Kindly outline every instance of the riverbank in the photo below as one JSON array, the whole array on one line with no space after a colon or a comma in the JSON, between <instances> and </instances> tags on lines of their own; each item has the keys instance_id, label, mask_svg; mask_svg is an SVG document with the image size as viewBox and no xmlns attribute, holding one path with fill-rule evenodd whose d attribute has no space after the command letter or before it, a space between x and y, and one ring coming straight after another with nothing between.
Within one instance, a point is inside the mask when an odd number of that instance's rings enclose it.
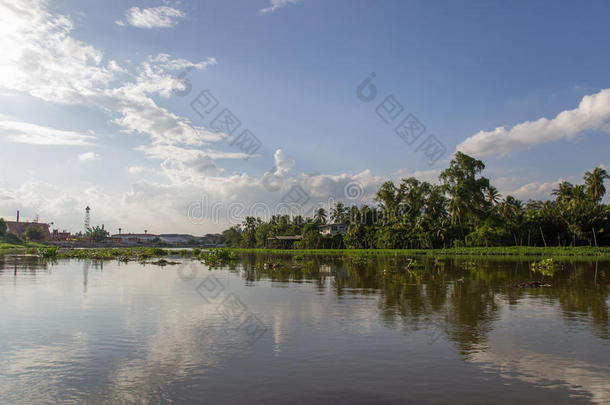
<instances>
[{"instance_id":1,"label":"riverbank","mask_svg":"<svg viewBox=\"0 0 610 405\"><path fill-rule=\"evenodd\" d=\"M45 258L66 258L104 260L117 260L128 261L162 257L170 255L202 259L225 252L233 254L246 253L280 254L293 255L374 256L380 255L421 256L441 257L446 256L492 256L503 257L507 256L518 257L561 257L610 258L610 247L595 248L591 247L485 247L436 249L277 249L221 248L203 249L199 248L187 249L167 249L156 247L91 248L79 249L68 249L34 243L26 243L22 245L9 244L0 242L0 254L11 253L33 253Z\"/></svg>"},{"instance_id":2,"label":"riverbank","mask_svg":"<svg viewBox=\"0 0 610 405\"><path fill-rule=\"evenodd\" d=\"M45 245L37 243L30 243L30 242L22 244L5 243L0 241L0 254L4 253L8 253L26 251L30 249L36 249L45 247Z\"/></svg>"},{"instance_id":3,"label":"riverbank","mask_svg":"<svg viewBox=\"0 0 610 405\"><path fill-rule=\"evenodd\" d=\"M303 254L316 255L407 255L430 256L448 256L455 255L478 256L538 256L551 257L555 256L572 257L576 257L603 256L610 257L610 247L526 247L512 246L510 247L471 247L439 249L288 249L230 248L231 251L247 253Z\"/></svg>"}]
</instances>

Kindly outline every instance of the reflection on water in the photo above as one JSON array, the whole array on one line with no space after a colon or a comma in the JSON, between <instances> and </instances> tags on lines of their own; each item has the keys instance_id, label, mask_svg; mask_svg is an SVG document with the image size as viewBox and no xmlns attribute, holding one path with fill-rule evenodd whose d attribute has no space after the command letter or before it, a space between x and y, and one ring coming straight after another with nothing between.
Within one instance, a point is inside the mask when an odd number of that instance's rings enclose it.
<instances>
[{"instance_id":1,"label":"reflection on water","mask_svg":"<svg viewBox=\"0 0 610 405\"><path fill-rule=\"evenodd\" d=\"M313 256L296 262L289 257L246 253L239 262L211 272L204 265L187 262L178 267L161 267L132 263L73 261L41 264L35 256L0 255L0 298L2 330L0 334L0 403L84 402L88 403L281 402L309 403L314 402L452 402L463 397L471 402L610 402L610 327L609 323L610 261L565 261L551 271L533 272L529 261L470 258L418 259L420 265L413 266L406 257L390 256L345 258ZM239 306L230 308L201 295L201 283L213 275L224 288L223 295L236 297ZM226 316L235 312L255 315L266 328L266 333L251 346L241 318ZM552 287L514 288L520 282L542 280Z\"/></svg>"}]
</instances>

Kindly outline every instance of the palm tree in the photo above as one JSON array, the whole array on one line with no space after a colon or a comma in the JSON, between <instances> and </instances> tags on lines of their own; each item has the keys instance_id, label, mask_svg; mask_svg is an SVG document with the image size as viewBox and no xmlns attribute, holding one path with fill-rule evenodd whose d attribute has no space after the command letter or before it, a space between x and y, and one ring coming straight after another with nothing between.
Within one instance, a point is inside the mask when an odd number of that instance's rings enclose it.
<instances>
[{"instance_id":1,"label":"palm tree","mask_svg":"<svg viewBox=\"0 0 610 405\"><path fill-rule=\"evenodd\" d=\"M343 203L339 201L335 205L331 210L331 221L335 222L336 223L341 223L346 222L345 219L347 213L347 209Z\"/></svg>"},{"instance_id":2,"label":"palm tree","mask_svg":"<svg viewBox=\"0 0 610 405\"><path fill-rule=\"evenodd\" d=\"M327 217L326 210L323 208L321 207L317 209L314 215L314 220L319 223L325 224L327 219Z\"/></svg>"},{"instance_id":3,"label":"palm tree","mask_svg":"<svg viewBox=\"0 0 610 405\"><path fill-rule=\"evenodd\" d=\"M552 195L556 196L559 202L563 201L568 200L570 199L573 193L574 187L571 183L566 181L562 181L558 186L557 188L552 190Z\"/></svg>"},{"instance_id":4,"label":"palm tree","mask_svg":"<svg viewBox=\"0 0 610 405\"><path fill-rule=\"evenodd\" d=\"M502 196L498 191L496 187L492 186L489 186L485 191L485 195L487 202L491 204L492 206L496 206L499 203Z\"/></svg>"},{"instance_id":5,"label":"palm tree","mask_svg":"<svg viewBox=\"0 0 610 405\"><path fill-rule=\"evenodd\" d=\"M604 183L605 180L610 178L607 171L600 167L596 167L592 172L586 172L584 177L586 189L586 195L596 202L600 202L603 198L606 192L606 189Z\"/></svg>"}]
</instances>

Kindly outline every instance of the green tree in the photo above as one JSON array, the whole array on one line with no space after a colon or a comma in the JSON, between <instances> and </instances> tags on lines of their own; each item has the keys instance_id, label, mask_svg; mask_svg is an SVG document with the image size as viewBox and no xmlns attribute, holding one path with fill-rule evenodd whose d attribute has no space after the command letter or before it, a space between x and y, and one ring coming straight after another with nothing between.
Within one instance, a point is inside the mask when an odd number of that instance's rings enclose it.
<instances>
[{"instance_id":1,"label":"green tree","mask_svg":"<svg viewBox=\"0 0 610 405\"><path fill-rule=\"evenodd\" d=\"M269 223L261 223L257 228L255 232L256 246L262 248L267 247L267 241L268 237L272 236L273 230L273 225Z\"/></svg>"},{"instance_id":2,"label":"green tree","mask_svg":"<svg viewBox=\"0 0 610 405\"><path fill-rule=\"evenodd\" d=\"M375 199L379 204L384 217L388 221L390 221L398 215L400 211L399 209L404 197L404 186L396 187L392 181L384 182L378 191L377 191Z\"/></svg>"},{"instance_id":3,"label":"green tree","mask_svg":"<svg viewBox=\"0 0 610 405\"><path fill-rule=\"evenodd\" d=\"M109 232L106 231L103 224L101 225L103 226L97 226L87 229L86 233L86 237L91 241L94 242L100 242L106 240L109 236Z\"/></svg>"},{"instance_id":4,"label":"green tree","mask_svg":"<svg viewBox=\"0 0 610 405\"><path fill-rule=\"evenodd\" d=\"M586 189L586 193L593 201L597 202L601 202L606 192L606 189L604 183L605 180L610 178L607 171L600 167L596 167L592 172L587 171L584 177Z\"/></svg>"},{"instance_id":5,"label":"green tree","mask_svg":"<svg viewBox=\"0 0 610 405\"><path fill-rule=\"evenodd\" d=\"M319 208L318 208L314 214L314 221L315 221L319 224L325 224L327 220L327 214L325 209L321 207Z\"/></svg>"},{"instance_id":6,"label":"green tree","mask_svg":"<svg viewBox=\"0 0 610 405\"><path fill-rule=\"evenodd\" d=\"M36 227L27 227L25 232L25 236L26 236L28 240L39 241L44 239L44 233L40 228Z\"/></svg>"},{"instance_id":7,"label":"green tree","mask_svg":"<svg viewBox=\"0 0 610 405\"><path fill-rule=\"evenodd\" d=\"M487 202L492 206L496 206L501 200L501 195L498 191L496 187L492 186L489 186L485 191L485 197Z\"/></svg>"},{"instance_id":8,"label":"green tree","mask_svg":"<svg viewBox=\"0 0 610 405\"><path fill-rule=\"evenodd\" d=\"M337 223L346 223L347 221L347 213L348 215L347 209L343 203L339 201L335 205L331 210L330 217L332 222Z\"/></svg>"},{"instance_id":9,"label":"green tree","mask_svg":"<svg viewBox=\"0 0 610 405\"><path fill-rule=\"evenodd\" d=\"M239 247L241 244L241 233L239 232L239 228L238 226L234 226L222 232L225 245L229 247Z\"/></svg>"},{"instance_id":10,"label":"green tree","mask_svg":"<svg viewBox=\"0 0 610 405\"><path fill-rule=\"evenodd\" d=\"M0 236L5 236L7 231L7 225L4 219L5 218L0 218Z\"/></svg>"},{"instance_id":11,"label":"green tree","mask_svg":"<svg viewBox=\"0 0 610 405\"><path fill-rule=\"evenodd\" d=\"M445 169L439 177L443 184L444 189L450 197L449 208L453 222L459 224L462 235L464 234L464 227L468 227L476 224L485 218L488 212L489 205L485 198L485 192L490 186L489 180L481 175L485 167L483 162L458 151L450 164L449 168Z\"/></svg>"},{"instance_id":12,"label":"green tree","mask_svg":"<svg viewBox=\"0 0 610 405\"><path fill-rule=\"evenodd\" d=\"M524 211L522 202L512 196L508 195L504 201L498 206L499 213L504 222L504 226L510 231L513 236L515 246L521 244L519 241L520 232L523 222Z\"/></svg>"},{"instance_id":13,"label":"green tree","mask_svg":"<svg viewBox=\"0 0 610 405\"><path fill-rule=\"evenodd\" d=\"M259 218L255 218L251 216L247 216L241 225L243 225L242 238L242 243L243 247L252 248L256 247L256 231L258 227L263 223Z\"/></svg>"},{"instance_id":14,"label":"green tree","mask_svg":"<svg viewBox=\"0 0 610 405\"><path fill-rule=\"evenodd\" d=\"M323 240L322 236L319 232L318 225L314 223L315 224L307 224L303 227L302 240L296 243L295 246L299 248L309 249L313 249L322 248Z\"/></svg>"}]
</instances>

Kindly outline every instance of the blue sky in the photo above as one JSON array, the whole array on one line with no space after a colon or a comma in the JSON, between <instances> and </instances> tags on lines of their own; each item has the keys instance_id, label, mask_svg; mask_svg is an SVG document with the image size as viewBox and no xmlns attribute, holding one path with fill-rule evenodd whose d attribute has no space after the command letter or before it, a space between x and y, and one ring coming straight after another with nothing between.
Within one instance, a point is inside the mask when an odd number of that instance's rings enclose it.
<instances>
[{"instance_id":1,"label":"blue sky","mask_svg":"<svg viewBox=\"0 0 610 405\"><path fill-rule=\"evenodd\" d=\"M495 2L365 1L134 1L0 0L0 45L9 51L0 56L0 216L12 218L16 210L74 231L81 230L83 207L91 204L94 223L105 223L111 230L202 233L218 231L240 218L227 213L231 204L240 204L242 214L264 203L272 210L298 184L307 194L304 211L339 199L349 203L369 202L381 181L414 175L433 182L457 148L485 160L489 176L503 193L523 198L546 198L558 180L580 181L584 172L598 165L609 165L610 90L606 91L610 59L606 20L610 6L607 2ZM229 108L241 123L235 134L218 133L191 108L191 101L207 88L219 102L218 109ZM427 128L423 136L410 146L394 133L395 125L411 113ZM261 147L250 157L232 142L246 127L261 141ZM388 95L405 109L388 125L375 112ZM416 147L433 134L447 151L433 163ZM373 71L377 99L365 104L356 95L356 88ZM193 215L196 206L215 206L220 213ZM188 68L189 92L175 78ZM345 196L348 184L361 189L356 198ZM269 175L280 186L268 188Z\"/></svg>"}]
</instances>

